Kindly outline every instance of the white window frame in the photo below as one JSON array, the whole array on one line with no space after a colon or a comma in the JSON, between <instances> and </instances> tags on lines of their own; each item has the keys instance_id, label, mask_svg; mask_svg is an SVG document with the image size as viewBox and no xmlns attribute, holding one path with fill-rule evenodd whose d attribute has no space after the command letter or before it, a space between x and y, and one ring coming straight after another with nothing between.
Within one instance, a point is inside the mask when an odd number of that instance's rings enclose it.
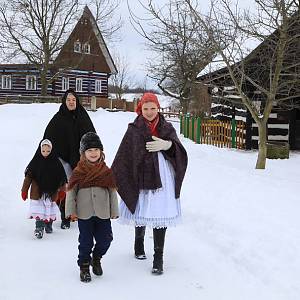
<instances>
[{"instance_id":1,"label":"white window frame","mask_svg":"<svg viewBox=\"0 0 300 300\"><path fill-rule=\"evenodd\" d=\"M62 77L62 91L65 91L69 89L69 77Z\"/></svg>"},{"instance_id":2,"label":"white window frame","mask_svg":"<svg viewBox=\"0 0 300 300\"><path fill-rule=\"evenodd\" d=\"M84 43L82 47L83 47L82 52L86 54L90 54L90 44L88 43Z\"/></svg>"},{"instance_id":3,"label":"white window frame","mask_svg":"<svg viewBox=\"0 0 300 300\"><path fill-rule=\"evenodd\" d=\"M11 75L2 75L1 86L2 89L6 89L10 90L11 88L11 83L12 83L11 79Z\"/></svg>"},{"instance_id":4,"label":"white window frame","mask_svg":"<svg viewBox=\"0 0 300 300\"><path fill-rule=\"evenodd\" d=\"M102 93L102 80L96 79L95 82L95 93Z\"/></svg>"},{"instance_id":5,"label":"white window frame","mask_svg":"<svg viewBox=\"0 0 300 300\"><path fill-rule=\"evenodd\" d=\"M37 90L37 76L35 75L26 75L26 90Z\"/></svg>"},{"instance_id":6,"label":"white window frame","mask_svg":"<svg viewBox=\"0 0 300 300\"><path fill-rule=\"evenodd\" d=\"M82 92L83 90L83 78L76 78L76 92Z\"/></svg>"},{"instance_id":7,"label":"white window frame","mask_svg":"<svg viewBox=\"0 0 300 300\"><path fill-rule=\"evenodd\" d=\"M79 41L75 41L74 44L74 52L77 53L81 53L81 43Z\"/></svg>"}]
</instances>

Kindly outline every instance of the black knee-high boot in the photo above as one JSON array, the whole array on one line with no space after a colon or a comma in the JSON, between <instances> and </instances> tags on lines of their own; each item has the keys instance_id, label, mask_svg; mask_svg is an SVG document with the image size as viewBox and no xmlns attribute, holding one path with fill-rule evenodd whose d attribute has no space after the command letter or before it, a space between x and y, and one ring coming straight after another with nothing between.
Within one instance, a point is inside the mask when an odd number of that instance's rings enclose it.
<instances>
[{"instance_id":1,"label":"black knee-high boot","mask_svg":"<svg viewBox=\"0 0 300 300\"><path fill-rule=\"evenodd\" d=\"M144 250L144 239L146 227L144 226L138 226L140 227L135 227L135 241L134 246L135 258L139 259L141 260L146 259L145 251Z\"/></svg>"},{"instance_id":2,"label":"black knee-high boot","mask_svg":"<svg viewBox=\"0 0 300 300\"><path fill-rule=\"evenodd\" d=\"M154 256L152 272L153 274L160 275L163 273L163 255L165 238L166 228L155 228L153 229L154 249Z\"/></svg>"}]
</instances>

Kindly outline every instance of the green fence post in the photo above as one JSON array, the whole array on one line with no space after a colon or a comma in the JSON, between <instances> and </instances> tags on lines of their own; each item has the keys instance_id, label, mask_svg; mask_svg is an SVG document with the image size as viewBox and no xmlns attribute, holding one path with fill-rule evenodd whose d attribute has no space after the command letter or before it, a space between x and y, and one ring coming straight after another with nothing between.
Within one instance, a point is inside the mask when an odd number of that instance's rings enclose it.
<instances>
[{"instance_id":1,"label":"green fence post","mask_svg":"<svg viewBox=\"0 0 300 300\"><path fill-rule=\"evenodd\" d=\"M197 119L197 128L196 137L196 141L199 145L200 144L201 138L201 119L199 116Z\"/></svg>"},{"instance_id":2,"label":"green fence post","mask_svg":"<svg viewBox=\"0 0 300 300\"><path fill-rule=\"evenodd\" d=\"M194 132L195 118L196 117L192 117L192 133L191 131L192 140L195 141Z\"/></svg>"},{"instance_id":3,"label":"green fence post","mask_svg":"<svg viewBox=\"0 0 300 300\"><path fill-rule=\"evenodd\" d=\"M184 120L183 133L184 137L186 137L186 123L187 125L186 115L184 115Z\"/></svg>"},{"instance_id":4,"label":"green fence post","mask_svg":"<svg viewBox=\"0 0 300 300\"><path fill-rule=\"evenodd\" d=\"M187 123L186 121L187 125L186 130L186 137L189 138L189 133L190 129L189 131L190 123L190 117L189 114L186 118Z\"/></svg>"},{"instance_id":5,"label":"green fence post","mask_svg":"<svg viewBox=\"0 0 300 300\"><path fill-rule=\"evenodd\" d=\"M236 148L236 120L234 119L233 118L231 122L232 128L231 132L232 144L232 148Z\"/></svg>"},{"instance_id":6,"label":"green fence post","mask_svg":"<svg viewBox=\"0 0 300 300\"><path fill-rule=\"evenodd\" d=\"M183 115L180 115L180 134L184 133L183 132Z\"/></svg>"}]
</instances>

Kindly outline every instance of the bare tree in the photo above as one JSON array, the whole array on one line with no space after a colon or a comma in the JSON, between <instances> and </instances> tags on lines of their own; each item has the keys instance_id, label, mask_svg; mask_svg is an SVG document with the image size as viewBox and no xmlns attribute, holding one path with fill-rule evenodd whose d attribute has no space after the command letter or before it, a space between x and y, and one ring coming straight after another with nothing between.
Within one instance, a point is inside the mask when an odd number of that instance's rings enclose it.
<instances>
[{"instance_id":1,"label":"bare tree","mask_svg":"<svg viewBox=\"0 0 300 300\"><path fill-rule=\"evenodd\" d=\"M98 25L105 40L109 42L113 43L121 39L120 34L119 34L124 22L119 14L118 16L118 10L121 0L89 0L88 5L94 13L95 19Z\"/></svg>"},{"instance_id":2,"label":"bare tree","mask_svg":"<svg viewBox=\"0 0 300 300\"><path fill-rule=\"evenodd\" d=\"M146 47L153 53L153 57L148 64L148 76L158 82L158 87L166 94L175 98L179 99L184 111L187 111L191 97L192 86L195 84L199 71L211 61L215 51L207 33L194 18L191 18L190 11L183 1L170 0L167 4L161 7L155 6L151 0L148 0L146 4L140 3L149 17L143 19L135 15L130 7L132 23L138 33L142 35L146 40Z\"/></svg>"},{"instance_id":3,"label":"bare tree","mask_svg":"<svg viewBox=\"0 0 300 300\"><path fill-rule=\"evenodd\" d=\"M117 74L113 74L110 78L111 83L112 83L115 94L117 99L121 100L124 93L126 89L132 85L133 79L130 74L130 66L128 60L123 56L119 56L121 55L118 54L114 55L114 60L117 70L118 68L118 72Z\"/></svg>"},{"instance_id":4,"label":"bare tree","mask_svg":"<svg viewBox=\"0 0 300 300\"><path fill-rule=\"evenodd\" d=\"M12 0L8 1L2 0L0 3L0 43L3 57L5 61L20 61L34 65L40 73L41 81L41 94L46 96L48 84L59 74L57 72L52 78L47 78L50 69L53 65L55 58L61 49L66 40L70 31L79 17L81 12L79 9L81 5L78 0L58 0L54 1L48 0ZM110 18L112 13L116 10L117 6L107 6L107 10L114 10L107 12L102 9L102 15L99 10L97 13L98 20L102 17L101 24L105 24L105 17ZM93 0L96 6L104 3L108 3L110 0ZM107 30L104 32L108 35L114 33Z\"/></svg>"},{"instance_id":5,"label":"bare tree","mask_svg":"<svg viewBox=\"0 0 300 300\"><path fill-rule=\"evenodd\" d=\"M234 86L241 102L250 112L258 127L259 135L259 150L256 165L256 169L265 169L266 163L267 121L274 105L293 104L294 100L300 97L299 80L300 65L299 58L299 35L300 29L299 6L299 0L255 0L256 10L252 13L248 10L241 11L236 4L234 5L228 0L219 0L211 2L211 8L208 22L208 15L204 16L197 8L197 4L190 0L184 0L189 6L191 13L200 26L205 28L218 53L218 59L225 64L228 74L220 74L219 78L216 71L214 78L208 79L211 83L222 82L223 86ZM262 43L249 54L244 45L250 40ZM223 97L219 92L218 96ZM231 99L226 97L227 101Z\"/></svg>"}]
</instances>

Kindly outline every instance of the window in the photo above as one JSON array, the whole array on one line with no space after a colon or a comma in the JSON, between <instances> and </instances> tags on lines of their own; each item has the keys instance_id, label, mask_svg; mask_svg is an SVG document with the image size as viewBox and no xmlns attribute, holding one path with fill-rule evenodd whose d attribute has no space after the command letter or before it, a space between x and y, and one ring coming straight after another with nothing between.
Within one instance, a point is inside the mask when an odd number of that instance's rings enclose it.
<instances>
[{"instance_id":1,"label":"window","mask_svg":"<svg viewBox=\"0 0 300 300\"><path fill-rule=\"evenodd\" d=\"M81 43L78 41L77 40L74 44L74 52L80 53L81 51Z\"/></svg>"},{"instance_id":2,"label":"window","mask_svg":"<svg viewBox=\"0 0 300 300\"><path fill-rule=\"evenodd\" d=\"M11 89L11 75L2 75L2 89Z\"/></svg>"},{"instance_id":3,"label":"window","mask_svg":"<svg viewBox=\"0 0 300 300\"><path fill-rule=\"evenodd\" d=\"M62 91L65 91L69 89L69 78L67 77L62 77Z\"/></svg>"},{"instance_id":4,"label":"window","mask_svg":"<svg viewBox=\"0 0 300 300\"><path fill-rule=\"evenodd\" d=\"M37 88L37 80L35 75L27 75L26 78L26 90L36 90Z\"/></svg>"},{"instance_id":5,"label":"window","mask_svg":"<svg viewBox=\"0 0 300 300\"><path fill-rule=\"evenodd\" d=\"M83 53L88 54L90 54L90 44L86 43L83 45Z\"/></svg>"},{"instance_id":6,"label":"window","mask_svg":"<svg viewBox=\"0 0 300 300\"><path fill-rule=\"evenodd\" d=\"M97 80L96 78L95 83L95 92L97 93L101 93L102 91L101 80Z\"/></svg>"},{"instance_id":7,"label":"window","mask_svg":"<svg viewBox=\"0 0 300 300\"><path fill-rule=\"evenodd\" d=\"M82 92L83 80L82 78L76 78L76 91L78 92Z\"/></svg>"}]
</instances>

